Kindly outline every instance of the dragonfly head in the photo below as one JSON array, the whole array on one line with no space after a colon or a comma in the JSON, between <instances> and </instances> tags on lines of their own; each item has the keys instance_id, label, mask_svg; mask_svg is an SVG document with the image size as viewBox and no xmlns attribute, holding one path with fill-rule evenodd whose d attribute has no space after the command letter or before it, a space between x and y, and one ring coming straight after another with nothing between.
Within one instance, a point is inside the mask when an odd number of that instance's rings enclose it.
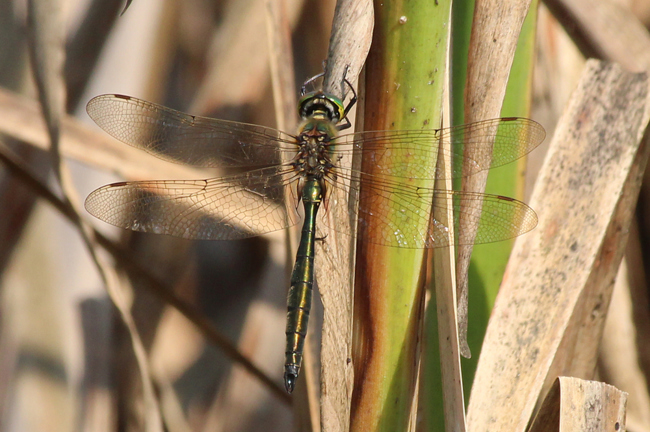
<instances>
[{"instance_id":1,"label":"dragonfly head","mask_svg":"<svg viewBox=\"0 0 650 432\"><path fill-rule=\"evenodd\" d=\"M335 124L339 122L345 115L345 109L341 100L331 95L326 94L321 91L307 93L299 100L299 114L302 119L305 120L313 118L321 118L330 121Z\"/></svg>"}]
</instances>

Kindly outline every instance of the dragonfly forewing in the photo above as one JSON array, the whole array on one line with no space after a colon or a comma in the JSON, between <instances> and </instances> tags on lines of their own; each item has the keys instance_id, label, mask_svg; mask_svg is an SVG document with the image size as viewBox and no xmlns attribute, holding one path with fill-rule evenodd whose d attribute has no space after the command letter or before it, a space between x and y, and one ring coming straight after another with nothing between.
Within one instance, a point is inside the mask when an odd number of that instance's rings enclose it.
<instances>
[{"instance_id":1,"label":"dragonfly forewing","mask_svg":"<svg viewBox=\"0 0 650 432\"><path fill-rule=\"evenodd\" d=\"M357 151L365 163L373 163L382 175L401 178L434 179L459 178L513 162L529 153L543 142L545 135L543 127L533 120L522 118L499 118L443 129L360 132L341 136L335 140L334 157ZM447 173L437 171L436 166L429 163L430 152L436 152L439 145L442 145L441 153L455 160L454 169Z\"/></svg>"},{"instance_id":2,"label":"dragonfly forewing","mask_svg":"<svg viewBox=\"0 0 650 432\"><path fill-rule=\"evenodd\" d=\"M87 105L87 113L101 128L115 138L127 144L144 150L153 155L165 160L203 167L260 167L282 162L283 153L295 154L297 148L295 138L278 130L256 125L189 115L166 107L128 96L107 94L95 97Z\"/></svg>"}]
</instances>

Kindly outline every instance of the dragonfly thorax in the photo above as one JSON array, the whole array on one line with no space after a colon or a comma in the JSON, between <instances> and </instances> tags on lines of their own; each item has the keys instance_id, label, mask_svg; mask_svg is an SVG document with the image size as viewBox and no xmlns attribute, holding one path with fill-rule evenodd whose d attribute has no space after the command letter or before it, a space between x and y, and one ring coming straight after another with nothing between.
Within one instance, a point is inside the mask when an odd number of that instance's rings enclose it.
<instances>
[{"instance_id":1,"label":"dragonfly thorax","mask_svg":"<svg viewBox=\"0 0 650 432\"><path fill-rule=\"evenodd\" d=\"M311 118L302 124L298 138L299 149L293 163L294 168L300 175L320 179L329 174L334 167L331 161L330 154L330 147L331 141L335 138L337 130L333 123L327 119L315 118Z\"/></svg>"}]
</instances>

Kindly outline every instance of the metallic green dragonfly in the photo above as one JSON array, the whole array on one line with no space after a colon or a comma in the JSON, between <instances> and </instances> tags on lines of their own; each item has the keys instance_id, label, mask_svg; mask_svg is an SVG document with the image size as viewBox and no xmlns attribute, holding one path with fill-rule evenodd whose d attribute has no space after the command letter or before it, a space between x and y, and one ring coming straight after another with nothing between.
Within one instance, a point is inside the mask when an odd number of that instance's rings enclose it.
<instances>
[{"instance_id":1,"label":"metallic green dragonfly","mask_svg":"<svg viewBox=\"0 0 650 432\"><path fill-rule=\"evenodd\" d=\"M404 182L404 177L411 179L432 179L467 175L511 162L528 153L543 141L546 132L535 121L521 118L494 119L446 129L399 131L373 131L339 135L339 131L349 126L347 114L357 97L345 106L338 98L320 91L306 94L304 86L298 109L302 122L296 135L257 125L193 116L131 97L120 95L100 95L87 104L87 113L105 131L117 139L166 160L198 166L238 169L235 174L203 180L172 180L121 182L102 187L89 194L85 204L91 214L112 225L136 231L164 234L190 239L217 240L240 239L287 228L300 222L299 201L303 202L304 216L302 234L288 292L287 339L284 381L287 392L292 392L300 371L312 293L317 216L320 204L324 203L325 212L356 218L358 226L373 226L374 237L365 240L386 246L409 248L434 248L466 243L486 243L515 237L534 228L537 222L534 211L521 202L501 196L424 188ZM459 211L480 214L478 233L468 241L461 234L450 239L448 227L432 218L425 229L417 222L429 217L434 196L450 198L458 218ZM422 161L440 145L444 152L463 162L465 172L442 173ZM382 175L363 173L345 166L340 162L354 153L379 169ZM361 190L397 210L397 221L375 211L359 197ZM352 236L335 219L330 228ZM471 159L463 155L462 146L473 150ZM404 166L405 155L412 162Z\"/></svg>"}]
</instances>

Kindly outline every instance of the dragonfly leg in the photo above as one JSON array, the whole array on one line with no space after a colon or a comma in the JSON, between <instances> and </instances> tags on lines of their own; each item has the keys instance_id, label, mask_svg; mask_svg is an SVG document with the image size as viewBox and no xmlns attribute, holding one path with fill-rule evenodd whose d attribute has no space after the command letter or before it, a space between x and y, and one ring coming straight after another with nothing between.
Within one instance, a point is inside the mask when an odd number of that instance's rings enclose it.
<instances>
[{"instance_id":1,"label":"dragonfly leg","mask_svg":"<svg viewBox=\"0 0 650 432\"><path fill-rule=\"evenodd\" d=\"M349 65L347 65L345 69L343 80L348 86L353 94L353 96L344 110L344 117L347 118L347 116L352 107L356 104L357 100L357 94L354 88L350 82L347 78L347 73L349 69Z\"/></svg>"},{"instance_id":2,"label":"dragonfly leg","mask_svg":"<svg viewBox=\"0 0 650 432\"><path fill-rule=\"evenodd\" d=\"M344 117L342 121L343 122L338 125L337 126L337 130L339 131L347 129L351 127L352 126L351 123L347 117ZM346 123L343 123L344 122Z\"/></svg>"},{"instance_id":3,"label":"dragonfly leg","mask_svg":"<svg viewBox=\"0 0 650 432\"><path fill-rule=\"evenodd\" d=\"M326 73L322 72L306 80L303 84L301 88L300 93L301 97L305 95L307 92L306 87L313 82L318 79L324 76L325 74Z\"/></svg>"},{"instance_id":4,"label":"dragonfly leg","mask_svg":"<svg viewBox=\"0 0 650 432\"><path fill-rule=\"evenodd\" d=\"M347 129L351 127L351 123L347 116L350 111L357 101L358 100L356 91L350 82L347 78L347 74L349 70L349 65L346 66L343 78L343 83L348 85L349 88L353 95L352 97L344 109L342 123L337 126L337 130L341 131Z\"/></svg>"}]
</instances>

